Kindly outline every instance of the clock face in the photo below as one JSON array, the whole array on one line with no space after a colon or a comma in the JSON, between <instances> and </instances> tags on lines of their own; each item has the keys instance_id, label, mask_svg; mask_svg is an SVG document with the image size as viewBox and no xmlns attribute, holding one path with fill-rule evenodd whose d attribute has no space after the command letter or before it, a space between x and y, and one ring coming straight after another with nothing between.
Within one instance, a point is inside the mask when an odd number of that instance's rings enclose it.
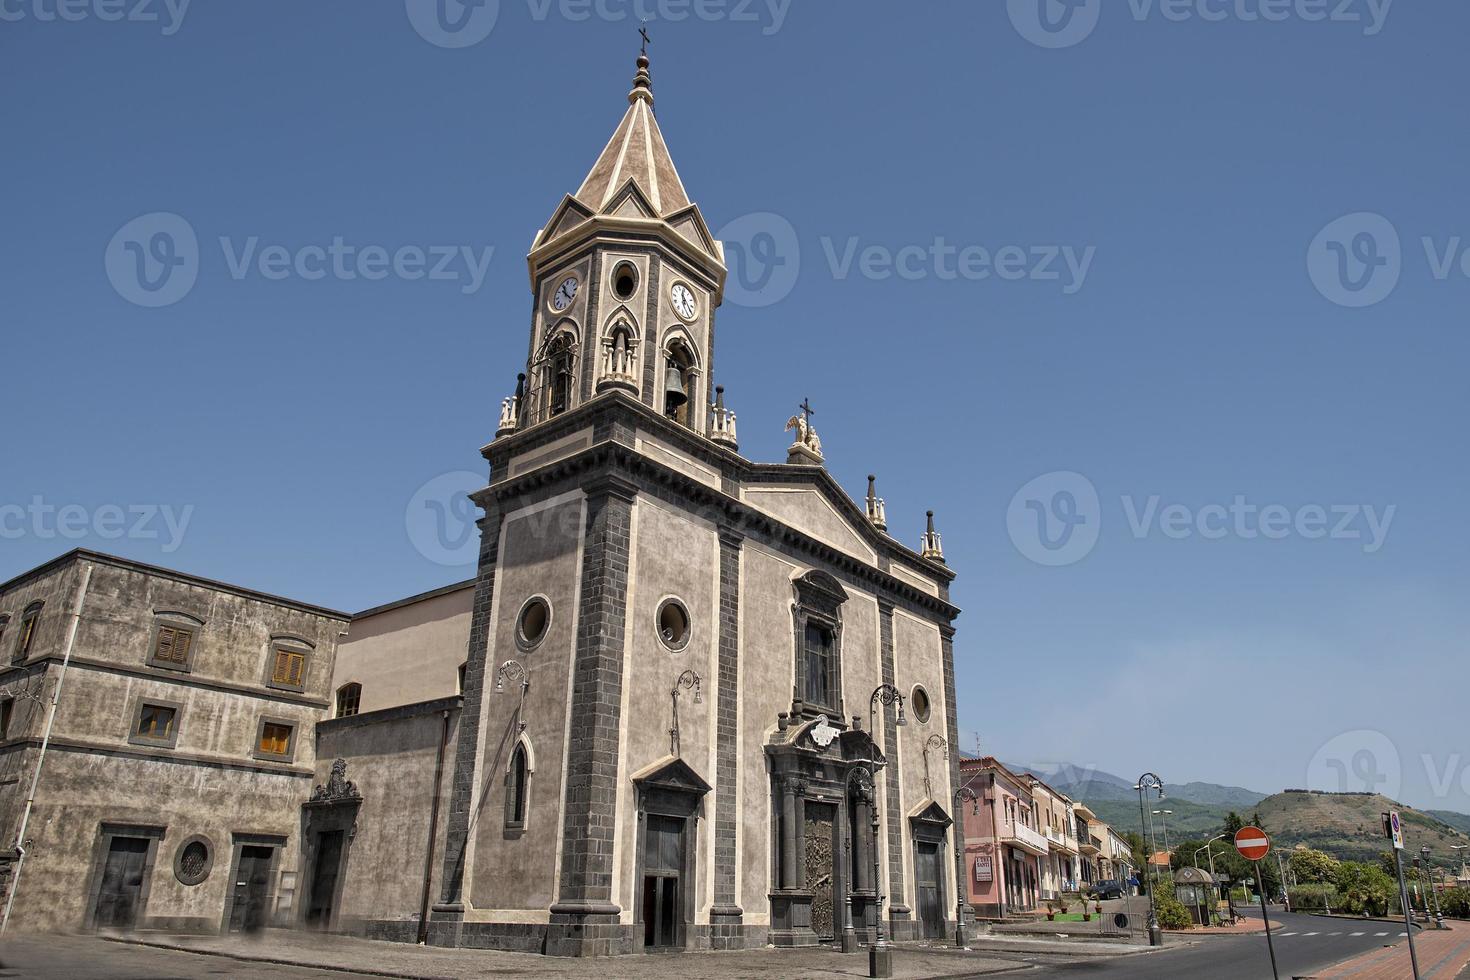
<instances>
[{"instance_id":1,"label":"clock face","mask_svg":"<svg viewBox=\"0 0 1470 980\"><path fill-rule=\"evenodd\" d=\"M574 275L564 280L557 288L551 300L552 309L557 312L561 312L570 307L576 295L579 285L578 279Z\"/></svg>"},{"instance_id":2,"label":"clock face","mask_svg":"<svg viewBox=\"0 0 1470 980\"><path fill-rule=\"evenodd\" d=\"M694 295L688 286L681 283L674 285L671 292L672 306L680 317L686 320L693 320L696 310L696 301Z\"/></svg>"}]
</instances>

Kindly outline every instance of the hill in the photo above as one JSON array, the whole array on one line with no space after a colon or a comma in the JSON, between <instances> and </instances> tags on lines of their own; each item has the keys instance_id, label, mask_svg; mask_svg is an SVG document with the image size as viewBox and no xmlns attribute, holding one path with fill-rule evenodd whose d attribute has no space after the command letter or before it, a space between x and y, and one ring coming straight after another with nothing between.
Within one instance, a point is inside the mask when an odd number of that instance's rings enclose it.
<instances>
[{"instance_id":1,"label":"hill","mask_svg":"<svg viewBox=\"0 0 1470 980\"><path fill-rule=\"evenodd\" d=\"M1175 787L1166 787L1169 798L1188 800L1193 803L1210 806L1219 806L1242 811L1250 809L1269 795L1244 788L1203 782L1191 782Z\"/></svg>"},{"instance_id":2,"label":"hill","mask_svg":"<svg viewBox=\"0 0 1470 980\"><path fill-rule=\"evenodd\" d=\"M1225 822L1227 807L1199 805L1188 801L1166 798L1161 805L1156 802L1148 808L1173 810L1171 814L1152 817L1159 847L1165 846L1165 824L1167 824L1167 838L1170 845L1189 838L1205 838L1218 833ZM1131 830L1140 832L1140 815L1136 792L1131 801L1116 801L1083 798L1087 805L1096 812L1099 818L1120 832Z\"/></svg>"},{"instance_id":3,"label":"hill","mask_svg":"<svg viewBox=\"0 0 1470 980\"><path fill-rule=\"evenodd\" d=\"M1399 810L1404 823L1407 847L1414 852L1426 844L1435 855L1435 862L1448 866L1457 862L1451 845L1470 845L1470 835L1426 813L1406 807L1381 795L1361 793L1326 793L1314 791L1291 790L1263 799L1254 809L1260 813L1266 829L1273 835L1278 846L1287 847L1304 844L1344 860L1373 861L1390 846L1381 833L1381 813L1393 809Z\"/></svg>"},{"instance_id":4,"label":"hill","mask_svg":"<svg viewBox=\"0 0 1470 980\"><path fill-rule=\"evenodd\" d=\"M1470 815L1453 811L1435 810L1427 810L1426 813L1449 826L1466 833L1470 833Z\"/></svg>"}]
</instances>

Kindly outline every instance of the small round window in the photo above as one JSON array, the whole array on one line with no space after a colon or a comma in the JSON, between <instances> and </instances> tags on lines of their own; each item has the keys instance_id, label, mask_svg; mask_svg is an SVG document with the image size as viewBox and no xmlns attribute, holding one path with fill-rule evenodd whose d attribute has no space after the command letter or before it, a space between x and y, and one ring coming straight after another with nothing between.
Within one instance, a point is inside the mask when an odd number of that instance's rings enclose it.
<instances>
[{"instance_id":1,"label":"small round window","mask_svg":"<svg viewBox=\"0 0 1470 980\"><path fill-rule=\"evenodd\" d=\"M916 686L911 693L910 706L915 717L921 723L927 723L931 715L931 702L926 690L921 686Z\"/></svg>"},{"instance_id":2,"label":"small round window","mask_svg":"<svg viewBox=\"0 0 1470 980\"><path fill-rule=\"evenodd\" d=\"M660 641L669 649L676 652L685 648L689 642L691 631L691 621L687 609L679 599L670 598L663 601L659 607L657 615L657 630Z\"/></svg>"},{"instance_id":3,"label":"small round window","mask_svg":"<svg viewBox=\"0 0 1470 980\"><path fill-rule=\"evenodd\" d=\"M202 883L209 875L212 865L212 851L206 838L196 836L188 839L184 842L177 853L175 864L175 873L178 880L185 885L192 886Z\"/></svg>"},{"instance_id":4,"label":"small round window","mask_svg":"<svg viewBox=\"0 0 1470 980\"><path fill-rule=\"evenodd\" d=\"M616 296L621 300L625 301L632 298L637 288L638 282L638 273L636 267L628 263L623 263L616 268L613 277L613 286Z\"/></svg>"},{"instance_id":5,"label":"small round window","mask_svg":"<svg viewBox=\"0 0 1470 980\"><path fill-rule=\"evenodd\" d=\"M551 623L551 608L547 600L541 596L533 596L523 605L517 619L517 642L521 649L529 650L537 646L545 637Z\"/></svg>"}]
</instances>

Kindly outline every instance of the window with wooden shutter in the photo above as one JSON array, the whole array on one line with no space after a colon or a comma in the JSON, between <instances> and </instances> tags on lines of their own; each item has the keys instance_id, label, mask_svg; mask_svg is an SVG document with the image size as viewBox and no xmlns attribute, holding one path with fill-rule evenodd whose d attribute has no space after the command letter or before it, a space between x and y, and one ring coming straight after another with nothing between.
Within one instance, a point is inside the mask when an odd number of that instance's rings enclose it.
<instances>
[{"instance_id":1,"label":"window with wooden shutter","mask_svg":"<svg viewBox=\"0 0 1470 980\"><path fill-rule=\"evenodd\" d=\"M307 655L303 652L277 648L275 652L271 683L278 686L299 688L304 686L304 681Z\"/></svg>"},{"instance_id":2,"label":"window with wooden shutter","mask_svg":"<svg viewBox=\"0 0 1470 980\"><path fill-rule=\"evenodd\" d=\"M264 755L284 756L289 755L293 729L287 725L267 722L262 727L258 750Z\"/></svg>"},{"instance_id":3,"label":"window with wooden shutter","mask_svg":"<svg viewBox=\"0 0 1470 980\"><path fill-rule=\"evenodd\" d=\"M187 667L194 638L194 631L179 626L159 625L152 658L153 663L170 666Z\"/></svg>"},{"instance_id":4,"label":"window with wooden shutter","mask_svg":"<svg viewBox=\"0 0 1470 980\"><path fill-rule=\"evenodd\" d=\"M18 633L16 645L12 658L13 663L24 660L29 654L31 650L37 623L43 604L38 602L30 605L23 614Z\"/></svg>"},{"instance_id":5,"label":"window with wooden shutter","mask_svg":"<svg viewBox=\"0 0 1470 980\"><path fill-rule=\"evenodd\" d=\"M176 718L176 710L171 707L149 704L144 704L141 710L136 734L141 737L155 740L164 741L172 739Z\"/></svg>"}]
</instances>

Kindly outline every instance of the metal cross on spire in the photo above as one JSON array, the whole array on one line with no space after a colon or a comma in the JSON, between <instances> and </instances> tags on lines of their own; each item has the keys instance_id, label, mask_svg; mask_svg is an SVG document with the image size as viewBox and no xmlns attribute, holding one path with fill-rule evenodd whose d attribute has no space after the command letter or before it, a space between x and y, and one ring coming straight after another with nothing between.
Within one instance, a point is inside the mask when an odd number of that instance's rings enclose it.
<instances>
[{"instance_id":1,"label":"metal cross on spire","mask_svg":"<svg viewBox=\"0 0 1470 980\"><path fill-rule=\"evenodd\" d=\"M797 407L803 414L809 427L810 425L811 417L816 413L809 403L809 398L804 398L804 401Z\"/></svg>"},{"instance_id":2,"label":"metal cross on spire","mask_svg":"<svg viewBox=\"0 0 1470 980\"><path fill-rule=\"evenodd\" d=\"M647 57L647 47L651 40L646 28L647 20L646 17L641 23L639 31L642 41L641 55Z\"/></svg>"}]
</instances>

